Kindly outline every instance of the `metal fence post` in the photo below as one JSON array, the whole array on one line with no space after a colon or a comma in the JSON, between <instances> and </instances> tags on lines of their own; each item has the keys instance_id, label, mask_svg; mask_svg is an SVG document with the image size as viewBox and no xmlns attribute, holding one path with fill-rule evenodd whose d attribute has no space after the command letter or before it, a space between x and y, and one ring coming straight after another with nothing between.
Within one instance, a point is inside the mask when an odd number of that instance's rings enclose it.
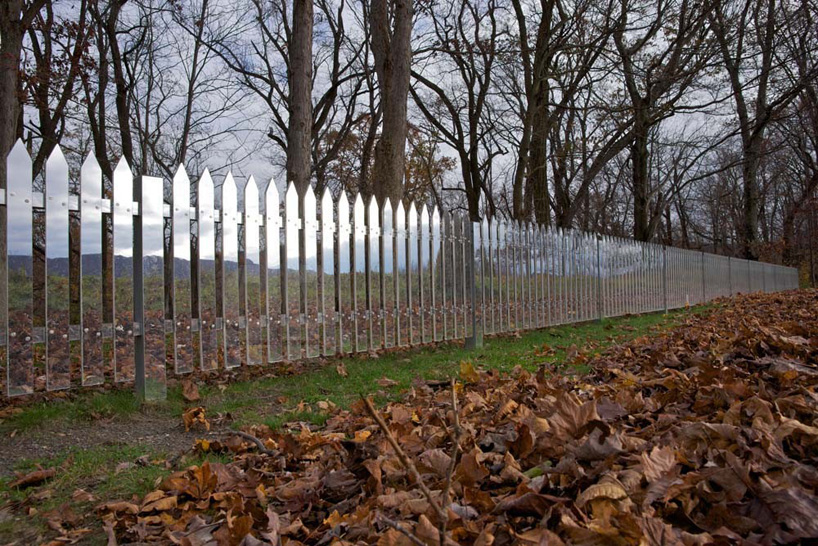
<instances>
[{"instance_id":1,"label":"metal fence post","mask_svg":"<svg viewBox=\"0 0 818 546\"><path fill-rule=\"evenodd\" d=\"M133 308L134 315L133 319L135 392L137 399L143 403L146 399L145 339L143 330L144 322L144 295L143 272L143 243L142 176L136 176L133 185L133 200L138 203L135 212L133 227Z\"/></svg>"},{"instance_id":2,"label":"metal fence post","mask_svg":"<svg viewBox=\"0 0 818 546\"><path fill-rule=\"evenodd\" d=\"M479 222L470 222L471 228L468 234L468 241L467 248L470 249L468 260L471 274L467 276L469 285L469 290L471 301L472 336L465 339L465 347L468 349L478 349L483 347L483 340L482 321L477 321L477 310L478 304L476 294L476 281L478 273L476 269L476 263L475 230L480 228Z\"/></svg>"}]
</instances>

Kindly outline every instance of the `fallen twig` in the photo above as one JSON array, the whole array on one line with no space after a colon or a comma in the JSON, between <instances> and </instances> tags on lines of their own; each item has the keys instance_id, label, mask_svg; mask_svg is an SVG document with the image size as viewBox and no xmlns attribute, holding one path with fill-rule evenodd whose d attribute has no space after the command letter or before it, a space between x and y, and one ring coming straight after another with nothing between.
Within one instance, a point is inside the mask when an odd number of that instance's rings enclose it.
<instances>
[{"instance_id":1,"label":"fallen twig","mask_svg":"<svg viewBox=\"0 0 818 546\"><path fill-rule=\"evenodd\" d=\"M234 435L238 436L255 444L259 451L263 454L274 456L278 455L277 453L267 449L263 442L258 438L250 434L240 431L231 431L224 434L227 435Z\"/></svg>"}]
</instances>

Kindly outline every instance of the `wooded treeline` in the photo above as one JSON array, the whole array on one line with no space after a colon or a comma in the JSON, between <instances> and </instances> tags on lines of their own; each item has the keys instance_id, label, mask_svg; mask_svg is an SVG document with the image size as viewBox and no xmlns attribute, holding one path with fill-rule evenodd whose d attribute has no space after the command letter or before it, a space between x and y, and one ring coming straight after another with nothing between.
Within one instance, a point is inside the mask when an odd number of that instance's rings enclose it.
<instances>
[{"instance_id":1,"label":"wooded treeline","mask_svg":"<svg viewBox=\"0 0 818 546\"><path fill-rule=\"evenodd\" d=\"M474 220L489 213L745 257L804 264L811 260L818 179L818 5L815 0L125 0L4 0L0 6L0 153L4 158L17 138L24 138L32 151L35 173L42 175L47 157L59 143L77 171L84 155L94 154L109 179L119 157L124 157L135 172L172 177L180 163L196 178L202 171L276 175L303 190L308 184L390 200L412 199L450 209L466 209ZM5 163L0 161L0 183L5 186Z\"/></svg>"}]
</instances>

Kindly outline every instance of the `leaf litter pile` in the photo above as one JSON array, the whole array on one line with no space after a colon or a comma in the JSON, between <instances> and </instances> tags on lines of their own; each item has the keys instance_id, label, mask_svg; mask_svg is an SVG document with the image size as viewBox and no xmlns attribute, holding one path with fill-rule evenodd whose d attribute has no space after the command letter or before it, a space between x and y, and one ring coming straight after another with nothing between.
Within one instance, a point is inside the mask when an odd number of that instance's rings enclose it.
<instances>
[{"instance_id":1,"label":"leaf litter pile","mask_svg":"<svg viewBox=\"0 0 818 546\"><path fill-rule=\"evenodd\" d=\"M282 431L254 428L220 442L198 441L198 450L230 450L235 456L230 464L207 463L170 475L147 497L98 507L112 541L196 545L442 544L487 545L524 544L641 544L670 545L791 543L818 537L818 421L818 365L818 291L741 297L705 316L693 316L679 327L617 347L591 361L591 375L565 377L546 365L534 374L520 369L509 375L476 370L466 362L453 385L418 381L402 401L378 410L364 398L348 410L336 410L321 429L298 428Z\"/></svg>"}]
</instances>

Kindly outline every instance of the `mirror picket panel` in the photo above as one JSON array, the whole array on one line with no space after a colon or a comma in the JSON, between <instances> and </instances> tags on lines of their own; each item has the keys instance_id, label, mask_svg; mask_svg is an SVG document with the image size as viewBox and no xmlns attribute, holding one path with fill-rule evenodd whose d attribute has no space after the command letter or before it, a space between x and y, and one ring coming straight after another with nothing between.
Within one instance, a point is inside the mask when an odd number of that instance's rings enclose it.
<instances>
[{"instance_id":1,"label":"mirror picket panel","mask_svg":"<svg viewBox=\"0 0 818 546\"><path fill-rule=\"evenodd\" d=\"M260 236L261 222L259 192L255 179L251 176L246 183L244 190L244 231L245 235L244 268L244 317L246 325L245 337L246 341L246 361L248 365L260 365L264 363L264 345L262 316L266 311L262 305L262 284L261 243Z\"/></svg>"},{"instance_id":2,"label":"mirror picket panel","mask_svg":"<svg viewBox=\"0 0 818 546\"><path fill-rule=\"evenodd\" d=\"M80 190L81 194L80 255L80 293L81 311L80 315L82 336L81 366L82 386L98 385L104 382L105 368L103 329L103 299L104 287L103 276L102 171L93 155L90 155L82 165Z\"/></svg>"},{"instance_id":3,"label":"mirror picket panel","mask_svg":"<svg viewBox=\"0 0 818 546\"><path fill-rule=\"evenodd\" d=\"M172 258L171 265L173 273L171 291L171 302L173 329L172 335L173 358L175 373L179 374L188 373L194 370L195 352L191 328L192 320L191 269L191 247L190 182L184 167L180 166L172 182Z\"/></svg>"},{"instance_id":4,"label":"mirror picket panel","mask_svg":"<svg viewBox=\"0 0 818 546\"><path fill-rule=\"evenodd\" d=\"M367 282L366 259L366 245L367 227L365 221L365 209L362 197L358 194L353 203L353 238L354 268L353 283L355 312L354 316L355 326L355 352L366 352L369 347L368 343L369 339L368 333L369 315L367 307Z\"/></svg>"},{"instance_id":5,"label":"mirror picket panel","mask_svg":"<svg viewBox=\"0 0 818 546\"><path fill-rule=\"evenodd\" d=\"M440 213L437 207L433 207L431 218L431 270L432 276L431 289L432 305L431 312L433 315L433 337L435 341L441 341L444 337L444 317L443 294L445 277L443 267L443 257L444 253Z\"/></svg>"},{"instance_id":6,"label":"mirror picket panel","mask_svg":"<svg viewBox=\"0 0 818 546\"><path fill-rule=\"evenodd\" d=\"M469 240L473 227L469 219L466 215L460 215L461 232L460 242L462 266L461 287L462 301L463 303L461 308L462 316L462 320L464 328L463 333L465 338L473 336L472 311L473 302L471 295L471 282L477 282L476 276L477 272L472 270L471 259L473 253L470 244Z\"/></svg>"},{"instance_id":7,"label":"mirror picket panel","mask_svg":"<svg viewBox=\"0 0 818 546\"><path fill-rule=\"evenodd\" d=\"M382 270L380 250L381 240L381 216L376 197L372 196L369 202L367 215L368 223L367 242L368 246L367 259L367 284L368 302L367 309L370 338L369 348L374 351L383 348L383 313L381 292L382 288Z\"/></svg>"},{"instance_id":8,"label":"mirror picket panel","mask_svg":"<svg viewBox=\"0 0 818 546\"><path fill-rule=\"evenodd\" d=\"M131 170L123 158L118 164L114 172L113 189L114 193L113 214L113 258L115 342L114 373L116 382L130 381L134 380L134 331L133 270L134 266L133 249L134 240L133 221L133 183Z\"/></svg>"},{"instance_id":9,"label":"mirror picket panel","mask_svg":"<svg viewBox=\"0 0 818 546\"><path fill-rule=\"evenodd\" d=\"M144 338L145 372L145 400L165 400L167 395L165 319L164 282L164 191L162 178L143 176L141 181L142 185L141 208L143 248L142 272L143 278L143 321L142 334Z\"/></svg>"},{"instance_id":10,"label":"mirror picket panel","mask_svg":"<svg viewBox=\"0 0 818 546\"><path fill-rule=\"evenodd\" d=\"M403 202L399 201L395 209L395 241L397 288L396 296L397 314L397 325L396 338L398 346L409 346L409 295L407 249L406 215Z\"/></svg>"},{"instance_id":11,"label":"mirror picket panel","mask_svg":"<svg viewBox=\"0 0 818 546\"><path fill-rule=\"evenodd\" d=\"M243 357L240 318L240 280L239 271L238 192L236 183L232 174L228 173L221 187L222 263L222 302L221 306L224 337L224 342L223 346L225 367L229 369L241 366Z\"/></svg>"},{"instance_id":12,"label":"mirror picket panel","mask_svg":"<svg viewBox=\"0 0 818 546\"><path fill-rule=\"evenodd\" d=\"M69 285L70 279L69 250L68 165L59 147L56 147L46 162L45 195L45 212L46 232L45 237L46 327L46 378L47 390L57 390L70 388L70 362L71 358L69 337L70 313L70 302Z\"/></svg>"},{"instance_id":13,"label":"mirror picket panel","mask_svg":"<svg viewBox=\"0 0 818 546\"><path fill-rule=\"evenodd\" d=\"M321 322L322 316L319 310L319 299L318 286L319 282L318 259L318 250L317 246L319 229L317 217L317 204L314 192L311 186L306 191L303 202L304 214L303 226L304 230L304 249L305 255L304 259L305 269L302 273L302 281L304 288L305 329L304 350L307 358L314 358L321 355Z\"/></svg>"},{"instance_id":14,"label":"mirror picket panel","mask_svg":"<svg viewBox=\"0 0 818 546\"><path fill-rule=\"evenodd\" d=\"M292 361L301 358L301 332L303 323L301 309L301 288L299 234L301 230L301 220L299 216L298 192L291 181L285 193L284 254L283 292L285 315L285 346L284 350L287 360Z\"/></svg>"},{"instance_id":15,"label":"mirror picket panel","mask_svg":"<svg viewBox=\"0 0 818 546\"><path fill-rule=\"evenodd\" d=\"M420 262L420 279L419 290L420 294L419 319L422 343L430 343L433 339L433 332L432 275L431 252L430 215L427 207L424 203L420 213L420 250L419 254Z\"/></svg>"},{"instance_id":16,"label":"mirror picket panel","mask_svg":"<svg viewBox=\"0 0 818 546\"><path fill-rule=\"evenodd\" d=\"M384 347L391 348L396 345L397 312L396 303L397 279L395 268L395 239L393 225L393 211L391 202L387 197L383 209L382 245L383 253L383 276L382 280L383 298Z\"/></svg>"},{"instance_id":17,"label":"mirror picket panel","mask_svg":"<svg viewBox=\"0 0 818 546\"><path fill-rule=\"evenodd\" d=\"M214 182L206 169L198 181L197 194L198 255L198 327L200 358L200 366L203 371L216 370L219 366L219 340L221 336L217 323L217 318L219 314L216 278L215 199Z\"/></svg>"},{"instance_id":18,"label":"mirror picket panel","mask_svg":"<svg viewBox=\"0 0 818 546\"><path fill-rule=\"evenodd\" d=\"M352 269L352 251L351 240L352 230L350 222L350 209L346 193L342 191L337 205L338 225L339 271L338 287L339 295L339 309L340 319L339 323L340 349L342 353L350 353L354 351L356 334L355 323L354 293L353 289L354 277Z\"/></svg>"},{"instance_id":19,"label":"mirror picket panel","mask_svg":"<svg viewBox=\"0 0 818 546\"><path fill-rule=\"evenodd\" d=\"M440 278L441 292L440 294L441 300L440 304L443 317L443 339L447 340L452 339L453 335L452 285L452 271L451 214L443 210L441 218L442 222L441 227L441 273Z\"/></svg>"},{"instance_id":20,"label":"mirror picket panel","mask_svg":"<svg viewBox=\"0 0 818 546\"><path fill-rule=\"evenodd\" d=\"M491 256L488 219L484 217L479 226L480 244L479 250L480 256L480 274L481 280L479 298L479 306L475 308L480 310L480 325L484 333L491 333L490 328L490 306L491 268Z\"/></svg>"},{"instance_id":21,"label":"mirror picket panel","mask_svg":"<svg viewBox=\"0 0 818 546\"><path fill-rule=\"evenodd\" d=\"M421 304L419 262L418 212L414 202L410 204L407 219L408 261L408 279L409 293L408 302L409 320L408 324L409 332L409 343L414 346L421 341L420 334L420 308Z\"/></svg>"},{"instance_id":22,"label":"mirror picket panel","mask_svg":"<svg viewBox=\"0 0 818 546\"><path fill-rule=\"evenodd\" d=\"M270 180L265 193L265 244L266 290L267 360L271 363L280 361L284 358L285 346L285 316L283 311L281 253L281 231L280 196L274 180Z\"/></svg>"},{"instance_id":23,"label":"mirror picket panel","mask_svg":"<svg viewBox=\"0 0 818 546\"><path fill-rule=\"evenodd\" d=\"M334 240L335 230L334 205L330 188L325 188L321 201L321 245L320 254L321 260L320 273L320 310L322 329L322 353L326 356L335 355L338 349L337 327L338 317L336 309L335 260L335 249Z\"/></svg>"},{"instance_id":24,"label":"mirror picket panel","mask_svg":"<svg viewBox=\"0 0 818 546\"><path fill-rule=\"evenodd\" d=\"M18 141L7 158L6 223L5 230L7 257L4 263L5 283L4 299L7 306L7 324L2 324L6 354L6 382L8 397L32 393L34 389L33 316L33 228L32 205L32 163L22 142Z\"/></svg>"}]
</instances>

